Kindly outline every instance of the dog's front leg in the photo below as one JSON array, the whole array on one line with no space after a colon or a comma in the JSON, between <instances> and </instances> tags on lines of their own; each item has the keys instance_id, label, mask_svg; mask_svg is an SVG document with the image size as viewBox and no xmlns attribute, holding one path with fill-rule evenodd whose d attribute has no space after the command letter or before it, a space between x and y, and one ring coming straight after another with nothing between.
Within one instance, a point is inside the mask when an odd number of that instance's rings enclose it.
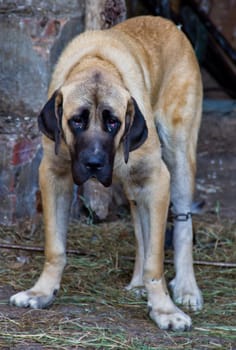
<instances>
[{"instance_id":1,"label":"dog's front leg","mask_svg":"<svg viewBox=\"0 0 236 350\"><path fill-rule=\"evenodd\" d=\"M166 221L169 203L169 185L170 179L168 171L165 165L162 163L159 170L151 175L149 182L145 188L145 197L140 200L145 200L149 215L149 233L147 236L147 249L144 266L144 282L148 295L148 304L150 311L150 316L161 329L184 330L191 328L191 319L174 304L170 297L166 287L163 268L164 260L164 240Z\"/></svg>"},{"instance_id":2,"label":"dog's front leg","mask_svg":"<svg viewBox=\"0 0 236 350\"><path fill-rule=\"evenodd\" d=\"M45 262L43 270L37 282L31 289L17 293L11 297L10 302L12 304L21 307L44 308L52 303L59 289L62 274L66 261L66 236L68 221L71 200L73 188L73 184L70 172L65 169L59 173L57 168L48 161L45 155L40 166L40 185L42 196L45 227Z\"/></svg>"}]
</instances>

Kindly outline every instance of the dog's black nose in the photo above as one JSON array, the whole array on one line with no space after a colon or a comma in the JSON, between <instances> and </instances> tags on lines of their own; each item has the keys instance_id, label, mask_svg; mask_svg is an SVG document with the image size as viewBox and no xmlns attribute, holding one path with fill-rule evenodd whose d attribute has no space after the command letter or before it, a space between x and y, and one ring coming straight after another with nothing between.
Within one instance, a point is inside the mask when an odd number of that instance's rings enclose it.
<instances>
[{"instance_id":1,"label":"dog's black nose","mask_svg":"<svg viewBox=\"0 0 236 350\"><path fill-rule=\"evenodd\" d=\"M85 164L84 162L86 168L90 170L99 170L104 167L104 157L101 155L91 155L86 159Z\"/></svg>"}]
</instances>

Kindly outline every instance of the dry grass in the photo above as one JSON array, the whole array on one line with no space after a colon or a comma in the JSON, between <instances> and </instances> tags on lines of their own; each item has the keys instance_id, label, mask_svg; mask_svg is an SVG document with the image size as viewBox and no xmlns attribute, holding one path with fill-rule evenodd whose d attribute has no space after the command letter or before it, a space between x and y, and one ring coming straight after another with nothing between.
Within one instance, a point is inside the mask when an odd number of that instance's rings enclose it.
<instances>
[{"instance_id":1,"label":"dry grass","mask_svg":"<svg viewBox=\"0 0 236 350\"><path fill-rule=\"evenodd\" d=\"M69 254L60 292L53 306L47 310L18 309L8 305L8 297L16 291L30 287L37 278L43 263L43 254L39 252L29 252L22 250L3 249L0 258L1 265L0 272L1 281L0 292L0 349L144 349L236 349L236 268L196 265L197 278L204 295L205 305L203 311L191 315L193 319L193 330L189 332L167 332L159 330L147 317L145 300L124 290L124 286L128 283L132 273L134 249L133 244L133 228L128 218L114 222L92 225L76 222L71 223L68 236L68 248L86 253L85 255ZM194 249L195 259L205 261L236 262L236 224L228 221L223 221L215 217L195 218L195 227L197 243ZM8 229L1 227L0 232L0 242L41 246L43 238L41 227L32 238L26 228ZM166 264L166 279L170 280L174 273L172 264ZM172 251L166 253L168 259L172 259Z\"/></svg>"}]
</instances>

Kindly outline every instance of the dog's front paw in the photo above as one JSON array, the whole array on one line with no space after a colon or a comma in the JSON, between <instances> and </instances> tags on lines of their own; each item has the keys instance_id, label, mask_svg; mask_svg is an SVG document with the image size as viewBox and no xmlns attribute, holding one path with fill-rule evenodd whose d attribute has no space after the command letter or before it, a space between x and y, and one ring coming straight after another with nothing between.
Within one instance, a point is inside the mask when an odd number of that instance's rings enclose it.
<instances>
[{"instance_id":1,"label":"dog's front paw","mask_svg":"<svg viewBox=\"0 0 236 350\"><path fill-rule=\"evenodd\" d=\"M203 306L203 300L201 292L196 283L195 280L190 283L188 280L188 284L185 282L179 282L175 279L174 279L170 282L170 286L173 294L173 298L176 303L179 304L183 305L189 309L196 311L201 310Z\"/></svg>"},{"instance_id":2,"label":"dog's front paw","mask_svg":"<svg viewBox=\"0 0 236 350\"><path fill-rule=\"evenodd\" d=\"M153 279L146 282L146 287L148 291L148 298L149 316L161 329L177 331L183 331L191 329L191 318L182 311L175 305L171 299L167 290L164 277L157 280L158 279Z\"/></svg>"},{"instance_id":3,"label":"dog's front paw","mask_svg":"<svg viewBox=\"0 0 236 350\"><path fill-rule=\"evenodd\" d=\"M191 318L179 309L176 307L173 308L172 312L166 312L162 310L158 309L155 309L150 306L149 307L149 315L152 320L158 325L160 329L166 330L181 331L185 331L190 330L192 325L191 320Z\"/></svg>"},{"instance_id":4,"label":"dog's front paw","mask_svg":"<svg viewBox=\"0 0 236 350\"><path fill-rule=\"evenodd\" d=\"M45 308L52 304L55 298L57 291L55 290L52 295L43 295L42 293L36 292L32 290L27 290L18 293L14 295L10 298L10 304L15 306L27 308L28 307L35 309L38 309Z\"/></svg>"}]
</instances>

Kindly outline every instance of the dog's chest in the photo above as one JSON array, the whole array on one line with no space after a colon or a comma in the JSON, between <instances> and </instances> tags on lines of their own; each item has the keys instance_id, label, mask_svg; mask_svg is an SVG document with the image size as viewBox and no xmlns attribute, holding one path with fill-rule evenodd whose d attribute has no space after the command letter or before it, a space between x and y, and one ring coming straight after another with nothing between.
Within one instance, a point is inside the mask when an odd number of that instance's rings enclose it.
<instances>
[{"instance_id":1,"label":"dog's chest","mask_svg":"<svg viewBox=\"0 0 236 350\"><path fill-rule=\"evenodd\" d=\"M135 200L140 193L148 182L151 170L148 165L144 159L140 159L138 162L134 162L130 159L126 165L123 160L116 157L115 161L113 173L113 177L119 180L123 184L126 194L130 200Z\"/></svg>"}]
</instances>

